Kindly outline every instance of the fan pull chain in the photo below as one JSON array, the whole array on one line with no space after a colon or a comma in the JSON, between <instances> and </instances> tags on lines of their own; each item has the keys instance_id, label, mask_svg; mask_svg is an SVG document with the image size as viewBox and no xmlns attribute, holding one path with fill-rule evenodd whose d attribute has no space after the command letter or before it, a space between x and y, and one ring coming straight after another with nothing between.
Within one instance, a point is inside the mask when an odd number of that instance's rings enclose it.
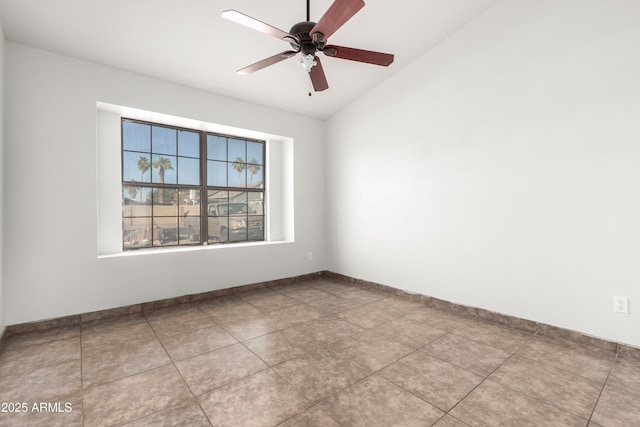
<instances>
[{"instance_id":1,"label":"fan pull chain","mask_svg":"<svg viewBox=\"0 0 640 427\"><path fill-rule=\"evenodd\" d=\"M309 79L309 89L308 96L310 97L312 96L311 87L311 82Z\"/></svg>"}]
</instances>

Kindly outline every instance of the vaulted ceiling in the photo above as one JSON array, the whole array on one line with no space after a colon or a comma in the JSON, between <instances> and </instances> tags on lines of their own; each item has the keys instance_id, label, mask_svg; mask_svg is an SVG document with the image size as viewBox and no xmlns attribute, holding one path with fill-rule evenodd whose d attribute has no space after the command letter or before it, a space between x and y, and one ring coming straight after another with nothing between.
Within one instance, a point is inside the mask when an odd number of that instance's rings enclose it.
<instances>
[{"instance_id":1,"label":"vaulted ceiling","mask_svg":"<svg viewBox=\"0 0 640 427\"><path fill-rule=\"evenodd\" d=\"M366 0L366 6L333 35L329 41L334 44L395 54L395 61L388 68L327 57L320 55L330 89L309 95L309 77L294 57L247 76L236 75L236 70L289 48L287 43L221 18L222 10L234 9L288 32L292 25L306 18L306 0L280 0L276 2L239 0L0 0L0 17L7 40L216 93L320 119L328 118L377 85L494 5L501 0ZM310 19L316 23L334 1L330 0L311 0Z\"/></svg>"}]
</instances>

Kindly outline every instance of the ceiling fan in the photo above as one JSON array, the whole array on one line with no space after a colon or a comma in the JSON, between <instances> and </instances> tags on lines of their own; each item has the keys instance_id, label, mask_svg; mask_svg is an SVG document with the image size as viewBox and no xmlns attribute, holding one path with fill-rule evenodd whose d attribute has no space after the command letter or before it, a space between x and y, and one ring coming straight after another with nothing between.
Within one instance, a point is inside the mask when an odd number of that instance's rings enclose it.
<instances>
[{"instance_id":1,"label":"ceiling fan","mask_svg":"<svg viewBox=\"0 0 640 427\"><path fill-rule=\"evenodd\" d=\"M383 66L388 66L393 62L394 56L390 54L326 44L329 37L341 27L365 5L364 0L336 0L329 8L317 23L310 21L309 6L309 0L307 0L307 8L306 21L296 23L288 33L279 29L234 10L226 10L222 13L222 17L231 21L248 27L263 33L280 39L290 44L292 50L287 50L257 62L237 71L237 73L243 75L252 73L301 53L300 63L309 75L315 91L322 91L328 89L328 83L320 59L315 53L321 52L325 55L331 57Z\"/></svg>"}]
</instances>

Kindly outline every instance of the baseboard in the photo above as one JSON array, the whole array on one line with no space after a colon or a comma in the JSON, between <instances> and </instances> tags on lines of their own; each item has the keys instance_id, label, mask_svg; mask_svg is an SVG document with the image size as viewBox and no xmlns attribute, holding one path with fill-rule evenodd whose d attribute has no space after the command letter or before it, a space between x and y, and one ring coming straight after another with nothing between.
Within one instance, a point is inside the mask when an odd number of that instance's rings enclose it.
<instances>
[{"instance_id":1,"label":"baseboard","mask_svg":"<svg viewBox=\"0 0 640 427\"><path fill-rule=\"evenodd\" d=\"M411 301L419 301L429 307L451 312L464 317L490 322L536 335L566 339L577 343L610 351L622 356L627 356L640 359L640 349L629 345L595 337L579 332L530 320L495 312L480 308L458 304L426 295L413 293L389 286L359 279L328 271L321 271L282 279L256 283L143 303L39 321L7 326L0 336L0 344L12 335L49 329L56 327L80 325L84 323L132 314L144 313L176 305L246 292L263 288L275 288L320 279L326 279L393 295Z\"/></svg>"}]
</instances>

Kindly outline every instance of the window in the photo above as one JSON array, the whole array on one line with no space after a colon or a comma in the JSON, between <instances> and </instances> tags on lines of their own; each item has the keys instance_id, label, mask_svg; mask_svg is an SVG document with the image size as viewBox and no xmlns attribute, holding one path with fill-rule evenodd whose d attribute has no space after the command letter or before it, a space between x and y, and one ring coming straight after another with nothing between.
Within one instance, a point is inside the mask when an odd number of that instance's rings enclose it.
<instances>
[{"instance_id":1,"label":"window","mask_svg":"<svg viewBox=\"0 0 640 427\"><path fill-rule=\"evenodd\" d=\"M122 142L122 244L124 250L157 247L227 243L264 240L264 210L265 142L122 118L121 122Z\"/></svg>"}]
</instances>

